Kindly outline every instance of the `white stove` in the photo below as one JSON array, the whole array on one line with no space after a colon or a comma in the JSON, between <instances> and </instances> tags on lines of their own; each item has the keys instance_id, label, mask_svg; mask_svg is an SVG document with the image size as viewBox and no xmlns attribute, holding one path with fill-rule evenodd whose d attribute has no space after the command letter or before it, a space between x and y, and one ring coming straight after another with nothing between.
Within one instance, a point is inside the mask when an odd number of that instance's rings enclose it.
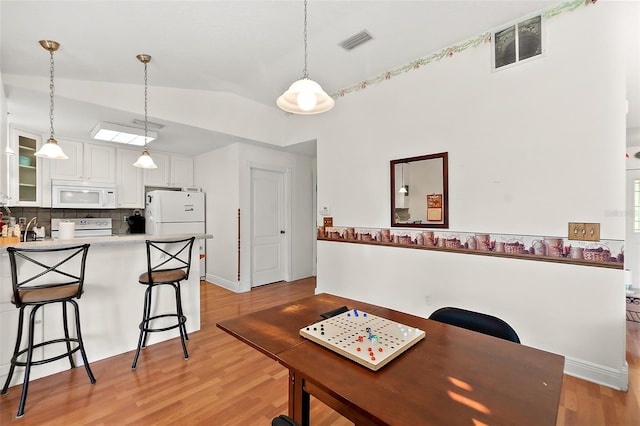
<instances>
[{"instance_id":1,"label":"white stove","mask_svg":"<svg viewBox=\"0 0 640 426\"><path fill-rule=\"evenodd\" d=\"M59 222L71 222L75 223L75 237L78 238L88 237L111 236L112 234L112 218L71 218L55 219L55 218L51 220L51 234L53 239L58 239L59 235Z\"/></svg>"}]
</instances>

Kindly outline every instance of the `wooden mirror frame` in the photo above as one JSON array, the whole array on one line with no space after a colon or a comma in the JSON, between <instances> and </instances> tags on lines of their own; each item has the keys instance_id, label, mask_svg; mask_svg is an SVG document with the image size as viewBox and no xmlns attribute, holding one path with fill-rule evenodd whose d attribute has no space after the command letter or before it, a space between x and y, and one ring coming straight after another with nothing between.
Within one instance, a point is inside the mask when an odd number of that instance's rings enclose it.
<instances>
[{"instance_id":1,"label":"wooden mirror frame","mask_svg":"<svg viewBox=\"0 0 640 426\"><path fill-rule=\"evenodd\" d=\"M399 159L390 161L390 208L390 219L392 227L427 228L449 228L448 193L448 152L433 154ZM437 159L441 158L443 163L442 172L442 220L434 223L429 223L426 221L427 209L427 201L425 197L425 223L396 222L396 189L395 168L397 164L417 162L427 160ZM411 191L411 185L408 190Z\"/></svg>"}]
</instances>

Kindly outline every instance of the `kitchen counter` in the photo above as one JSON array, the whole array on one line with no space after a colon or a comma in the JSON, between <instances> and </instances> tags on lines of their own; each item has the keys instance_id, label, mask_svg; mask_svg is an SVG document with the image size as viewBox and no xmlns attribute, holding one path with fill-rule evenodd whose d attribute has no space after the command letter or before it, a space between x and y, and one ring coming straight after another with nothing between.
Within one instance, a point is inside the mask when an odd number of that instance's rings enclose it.
<instances>
[{"instance_id":1,"label":"kitchen counter","mask_svg":"<svg viewBox=\"0 0 640 426\"><path fill-rule=\"evenodd\" d=\"M131 362L137 342L146 286L137 283L139 275L147 270L145 239L164 240L187 238L194 235L199 239L208 239L213 237L207 234L182 234L160 235L137 234L120 236L79 238L70 240L50 240L0 245L0 381L4 382L8 371L17 329L18 311L10 301L12 289L9 257L6 248L10 246L30 248L52 248L91 243L86 262L84 292L79 301L83 337L89 362L92 362L131 351ZM187 318L186 326L188 334L200 330L200 263L197 249L194 245L189 279L181 283L181 291L183 310ZM44 336L57 336L61 333L59 306L46 306L40 310L34 335L36 343L44 340ZM154 312L165 313L175 309L174 291L166 286L159 286L155 292ZM69 369L68 359L64 359L32 368L31 376L35 379ZM158 333L149 333L149 345L162 341L178 337L178 329ZM17 368L11 386L23 381L23 368ZM183 357L180 343L176 340L175 347L169 346L167 350L175 351L175 357ZM138 365L144 365L146 352L142 350Z\"/></svg>"},{"instance_id":2,"label":"kitchen counter","mask_svg":"<svg viewBox=\"0 0 640 426\"><path fill-rule=\"evenodd\" d=\"M11 246L19 248L46 248L67 247L89 243L92 247L102 247L123 245L136 244L144 244L147 239L150 239L158 241L175 239L188 238L195 235L197 239L209 239L213 237L208 234L197 233L195 234L181 234L161 235L139 234L129 234L100 237L95 237L79 238L67 240L53 239L4 244L0 244L0 254L5 254L7 247Z\"/></svg>"}]
</instances>

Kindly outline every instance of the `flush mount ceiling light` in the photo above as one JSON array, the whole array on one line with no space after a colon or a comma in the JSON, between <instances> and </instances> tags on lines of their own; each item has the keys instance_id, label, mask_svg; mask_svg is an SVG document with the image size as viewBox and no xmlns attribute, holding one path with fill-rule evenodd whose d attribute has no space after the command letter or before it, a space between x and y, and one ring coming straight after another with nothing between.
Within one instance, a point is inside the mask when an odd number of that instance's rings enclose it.
<instances>
[{"instance_id":1,"label":"flush mount ceiling light","mask_svg":"<svg viewBox=\"0 0 640 426\"><path fill-rule=\"evenodd\" d=\"M278 107L287 112L298 114L316 114L328 111L335 105L334 99L325 93L319 84L308 77L307 64L307 1L304 1L304 67L302 79L295 81L276 101Z\"/></svg>"},{"instance_id":2,"label":"flush mount ceiling light","mask_svg":"<svg viewBox=\"0 0 640 426\"><path fill-rule=\"evenodd\" d=\"M55 89L54 82L54 62L53 55L55 51L57 51L60 45L58 42L50 40L40 40L39 43L45 49L49 51L50 55L50 109L49 113L50 125L50 137L46 143L35 153L35 156L53 159L68 159L57 142L54 137L54 93Z\"/></svg>"},{"instance_id":3,"label":"flush mount ceiling light","mask_svg":"<svg viewBox=\"0 0 640 426\"><path fill-rule=\"evenodd\" d=\"M151 55L140 54L135 57L144 64L144 113L145 117L144 122L144 139L145 137L144 150L133 166L148 169L156 169L157 167L150 155L146 147L148 138L148 118L147 99L148 95L147 72L147 65L151 59Z\"/></svg>"},{"instance_id":4,"label":"flush mount ceiling light","mask_svg":"<svg viewBox=\"0 0 640 426\"><path fill-rule=\"evenodd\" d=\"M142 129L105 122L99 122L93 129L90 136L94 139L132 145L139 146L143 146L147 143L152 141L157 138L157 133L149 131L145 137L144 129Z\"/></svg>"}]
</instances>

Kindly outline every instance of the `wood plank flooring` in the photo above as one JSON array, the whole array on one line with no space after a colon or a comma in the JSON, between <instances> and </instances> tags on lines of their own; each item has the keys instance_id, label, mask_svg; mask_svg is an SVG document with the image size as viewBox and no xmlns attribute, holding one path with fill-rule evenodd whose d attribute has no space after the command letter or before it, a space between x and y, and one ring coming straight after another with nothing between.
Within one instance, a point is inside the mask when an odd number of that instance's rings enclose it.
<instances>
[{"instance_id":1,"label":"wood plank flooring","mask_svg":"<svg viewBox=\"0 0 640 426\"><path fill-rule=\"evenodd\" d=\"M288 283L277 283L255 289L248 293L236 294L206 282L201 283L201 330L191 334L188 344L190 359L184 361L178 339L153 345L142 351L137 370L130 370L133 352L91 363L97 383L91 386L83 368L63 372L31 382L24 417L15 419L21 389L20 385L12 387L8 394L0 398L0 424L47 425L269 425L272 418L287 411L287 370L274 361L216 328L217 321L313 295L316 281L311 278ZM640 350L640 323L629 323L627 332L630 392L624 393L565 375L557 425L611 425L630 426L639 424ZM312 399L311 424L316 426L352 424L319 402Z\"/></svg>"}]
</instances>

